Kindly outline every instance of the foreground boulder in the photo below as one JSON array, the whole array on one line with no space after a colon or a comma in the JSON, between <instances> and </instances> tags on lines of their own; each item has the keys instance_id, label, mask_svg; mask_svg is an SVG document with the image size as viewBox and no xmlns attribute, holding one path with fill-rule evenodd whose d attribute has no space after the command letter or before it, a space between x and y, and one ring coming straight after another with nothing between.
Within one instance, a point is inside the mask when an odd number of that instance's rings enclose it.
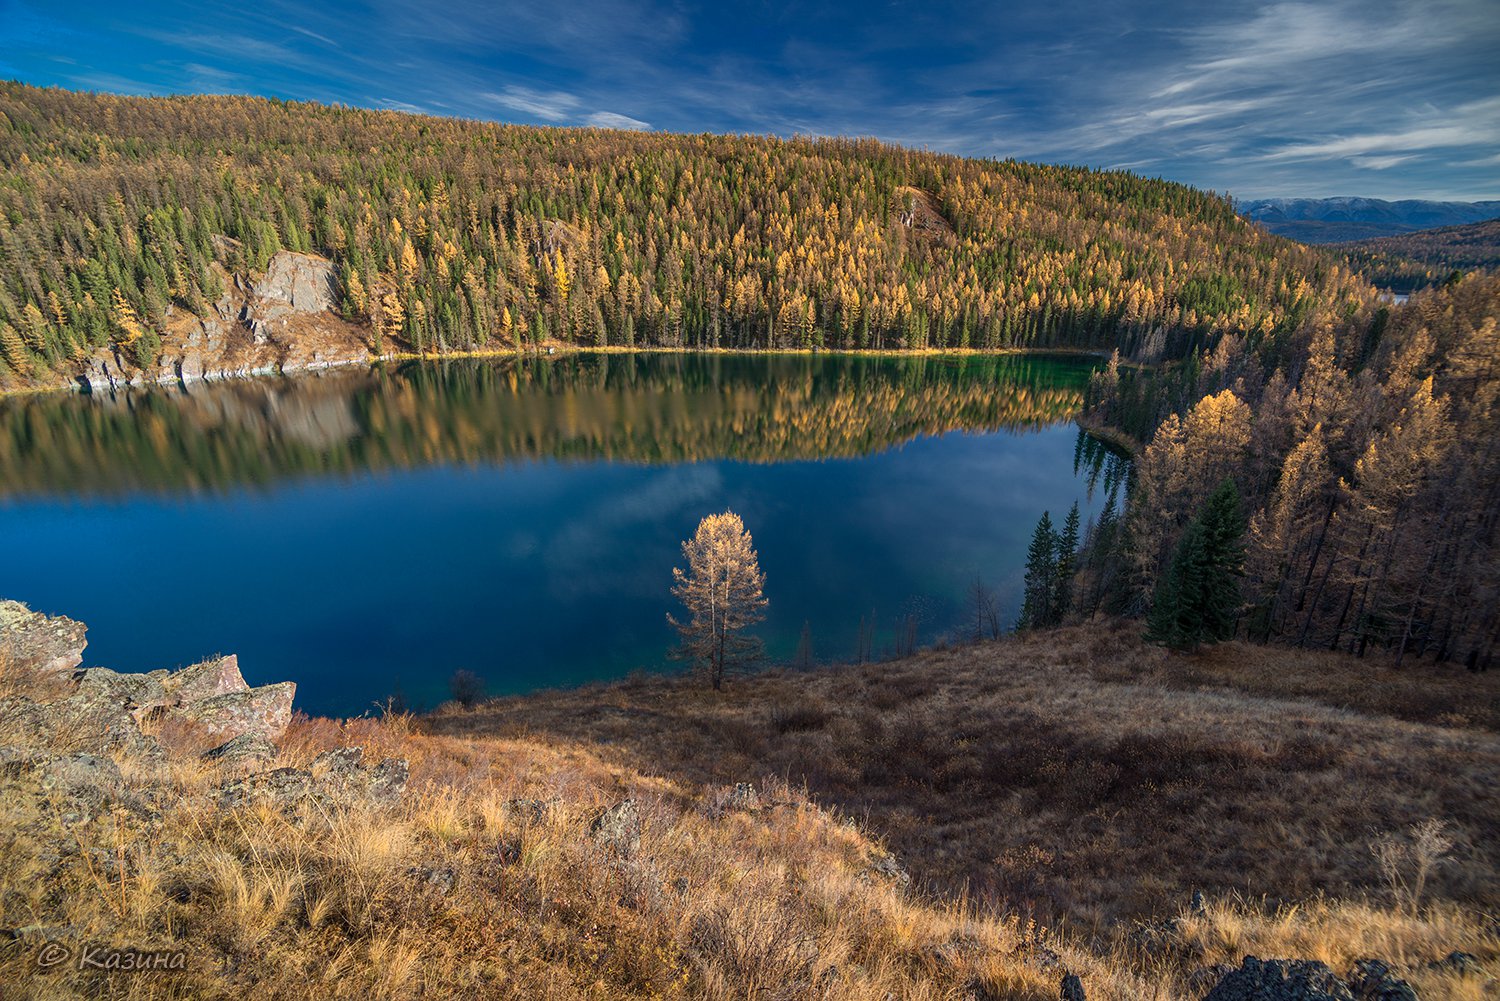
<instances>
[{"instance_id":1,"label":"foreground boulder","mask_svg":"<svg viewBox=\"0 0 1500 1001\"><path fill-rule=\"evenodd\" d=\"M1354 996L1340 978L1325 963L1305 960L1261 960L1255 957L1246 957L1240 968L1226 975L1208 994L1204 1001L1355 1001Z\"/></svg>"},{"instance_id":2,"label":"foreground boulder","mask_svg":"<svg viewBox=\"0 0 1500 1001\"><path fill-rule=\"evenodd\" d=\"M287 682L251 688L242 676L235 655L218 656L173 672L121 673L100 666L74 671L81 661L86 626L73 620L33 612L20 602L0 601L0 664L21 669L23 683L28 677L48 684L19 686L25 691L0 700L0 739L21 739L36 745L65 745L101 754L119 751L155 756L160 746L141 727L184 725L221 744L243 735L269 742L281 738L290 722L296 685Z\"/></svg>"},{"instance_id":3,"label":"foreground boulder","mask_svg":"<svg viewBox=\"0 0 1500 1001\"><path fill-rule=\"evenodd\" d=\"M1208 994L1204 1001L1417 1001L1417 995L1407 983L1394 975L1387 964L1379 960L1367 959L1357 961L1345 977L1340 979L1325 963L1305 960L1263 960L1247 956L1239 968L1226 974Z\"/></svg>"},{"instance_id":4,"label":"foreground boulder","mask_svg":"<svg viewBox=\"0 0 1500 1001\"><path fill-rule=\"evenodd\" d=\"M171 717L195 726L211 737L225 739L245 734L255 734L273 740L283 735L290 722L295 685L289 681L251 689L214 696L178 704L170 709Z\"/></svg>"},{"instance_id":5,"label":"foreground boulder","mask_svg":"<svg viewBox=\"0 0 1500 1001\"><path fill-rule=\"evenodd\" d=\"M86 644L84 624L62 616L49 616L33 611L20 601L0 600L0 664L7 664L12 669L44 675L65 673L77 667L82 662L82 652Z\"/></svg>"}]
</instances>

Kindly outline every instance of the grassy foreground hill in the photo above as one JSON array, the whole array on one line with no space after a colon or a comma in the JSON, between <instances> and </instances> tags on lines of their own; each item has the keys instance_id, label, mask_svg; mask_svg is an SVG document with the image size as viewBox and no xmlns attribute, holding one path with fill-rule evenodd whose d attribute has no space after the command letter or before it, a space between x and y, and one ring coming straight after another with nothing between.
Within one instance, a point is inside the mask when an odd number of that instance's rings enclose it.
<instances>
[{"instance_id":1,"label":"grassy foreground hill","mask_svg":"<svg viewBox=\"0 0 1500 1001\"><path fill-rule=\"evenodd\" d=\"M271 749L205 759L206 734L146 717L146 738L91 755L85 727L26 731L27 709L55 704L63 678L0 671L0 996L29 998L146 997L594 998L1055 999L1067 973L1094 999L1200 998L1246 955L1319 960L1340 973L1376 956L1427 999L1493 997L1500 931L1487 913L1500 893L1494 862L1500 693L1491 679L1372 671L1348 659L1229 647L1202 658L1166 657L1109 625L920 655L912 660L738 679L720 696L681 679L652 677L411 718L295 719ZM115 949L184 956L180 968L132 974L77 962ZM404 792L375 791L369 780L400 758Z\"/></svg>"},{"instance_id":2,"label":"grassy foreground hill","mask_svg":"<svg viewBox=\"0 0 1500 1001\"><path fill-rule=\"evenodd\" d=\"M880 348L1120 347L1127 356L1177 357L1233 332L1256 340L1286 336L1312 316L1341 314L1369 301L1373 290L1325 254L1265 234L1216 195L1131 174L953 157L846 139L805 140L536 128L236 97L127 98L0 83L0 385L55 385L105 363L116 377L172 378L184 371L303 365L386 352L515 348L540 344Z\"/></svg>"}]
</instances>

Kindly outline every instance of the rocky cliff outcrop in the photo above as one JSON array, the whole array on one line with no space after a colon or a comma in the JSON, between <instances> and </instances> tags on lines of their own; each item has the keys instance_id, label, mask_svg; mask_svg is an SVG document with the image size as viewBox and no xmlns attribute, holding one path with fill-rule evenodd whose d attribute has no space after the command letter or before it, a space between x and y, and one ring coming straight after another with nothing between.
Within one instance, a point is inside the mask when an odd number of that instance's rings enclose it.
<instances>
[{"instance_id":1,"label":"rocky cliff outcrop","mask_svg":"<svg viewBox=\"0 0 1500 1001\"><path fill-rule=\"evenodd\" d=\"M366 765L361 747L341 747L318 755L307 768L277 767L280 742L291 720L295 686L291 681L251 688L242 676L235 655L218 656L175 671L124 673L100 667L79 668L84 642L84 624L35 612L18 602L0 601L0 750L0 795L34 802L41 814L69 825L88 822L118 805L150 814L150 809L123 778L116 761L130 761L136 787L170 791L172 785L163 743L170 734L170 746L204 748L198 759L223 777L213 794L214 804L227 809L263 801L292 813L307 802L323 810L337 805L392 806L404 796L408 775L407 762L393 757Z\"/></svg>"},{"instance_id":2,"label":"rocky cliff outcrop","mask_svg":"<svg viewBox=\"0 0 1500 1001\"><path fill-rule=\"evenodd\" d=\"M0 599L0 666L14 670L50 674L70 671L81 663L83 650L86 645L86 625L64 617L51 617L31 611L24 603Z\"/></svg>"},{"instance_id":3,"label":"rocky cliff outcrop","mask_svg":"<svg viewBox=\"0 0 1500 1001\"><path fill-rule=\"evenodd\" d=\"M363 330L338 314L337 278L332 262L314 255L283 250L272 257L265 273L256 280L218 269L226 292L200 316L178 309L171 310L161 336L162 347L155 361L143 368L111 346L98 352L84 364L76 380L83 389L109 390L126 386L308 370L368 361L371 353ZM221 245L227 253L233 242L224 240Z\"/></svg>"},{"instance_id":4,"label":"rocky cliff outcrop","mask_svg":"<svg viewBox=\"0 0 1500 1001\"><path fill-rule=\"evenodd\" d=\"M14 692L0 698L0 719L13 736L20 734L33 744L84 743L94 754L121 750L151 756L158 748L149 731L175 726L200 733L203 738L220 742L246 736L272 741L281 737L290 721L295 684L288 682L251 688L244 679L234 655L216 657L176 671L123 673L100 667L75 670L81 662L86 626L70 619L36 613L17 601L0 602L0 657L5 659Z\"/></svg>"}]
</instances>

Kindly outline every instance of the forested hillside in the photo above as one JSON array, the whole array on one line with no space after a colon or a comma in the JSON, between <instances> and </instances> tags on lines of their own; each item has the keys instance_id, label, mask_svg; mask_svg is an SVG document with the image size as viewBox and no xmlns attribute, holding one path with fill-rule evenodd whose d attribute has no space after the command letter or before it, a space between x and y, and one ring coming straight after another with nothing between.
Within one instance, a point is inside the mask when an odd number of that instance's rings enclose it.
<instances>
[{"instance_id":1,"label":"forested hillside","mask_svg":"<svg viewBox=\"0 0 1500 1001\"><path fill-rule=\"evenodd\" d=\"M1352 266L1376 285L1404 292L1438 283L1457 272L1500 266L1500 219L1466 225L1419 231L1403 235L1338 244L1333 248L1345 254Z\"/></svg>"},{"instance_id":2,"label":"forested hillside","mask_svg":"<svg viewBox=\"0 0 1500 1001\"><path fill-rule=\"evenodd\" d=\"M1323 312L1349 313L1369 304L1371 289L1328 257L1263 233L1216 195L1127 174L958 158L855 140L801 140L523 127L235 97L128 98L4 85L0 96L0 382L44 381L108 349L149 369L172 317L205 316L240 276L257 274L280 249L316 253L334 261L342 312L375 351L475 349L539 343L751 347L1119 347L1130 358L1176 357L1233 331L1255 342L1284 336Z\"/></svg>"}]
</instances>

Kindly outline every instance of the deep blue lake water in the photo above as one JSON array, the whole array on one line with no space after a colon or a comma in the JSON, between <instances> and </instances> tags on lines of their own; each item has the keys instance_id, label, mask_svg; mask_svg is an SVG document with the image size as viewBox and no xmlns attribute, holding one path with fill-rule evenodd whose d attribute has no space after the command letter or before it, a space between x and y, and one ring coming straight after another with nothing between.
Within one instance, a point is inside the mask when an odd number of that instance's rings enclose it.
<instances>
[{"instance_id":1,"label":"deep blue lake water","mask_svg":"<svg viewBox=\"0 0 1500 1001\"><path fill-rule=\"evenodd\" d=\"M296 680L298 707L313 713L358 714L398 689L419 708L440 702L455 668L475 670L495 695L606 678L668 663L671 569L701 516L728 508L742 515L767 574L768 618L761 628L771 659L790 659L807 622L817 660L853 659L862 616L876 623L876 654L891 647L900 618L913 613L924 644L968 630L967 594L977 574L996 592L1008 622L1018 609L1025 550L1038 515L1080 502L1086 517L1102 505L1075 464L1080 434L1071 422L1094 360L1020 357L940 358L609 356L415 363L383 370L90 396L39 396L0 402L0 594L89 624L86 662L128 671L180 666L217 652L236 652L251 683Z\"/></svg>"}]
</instances>

